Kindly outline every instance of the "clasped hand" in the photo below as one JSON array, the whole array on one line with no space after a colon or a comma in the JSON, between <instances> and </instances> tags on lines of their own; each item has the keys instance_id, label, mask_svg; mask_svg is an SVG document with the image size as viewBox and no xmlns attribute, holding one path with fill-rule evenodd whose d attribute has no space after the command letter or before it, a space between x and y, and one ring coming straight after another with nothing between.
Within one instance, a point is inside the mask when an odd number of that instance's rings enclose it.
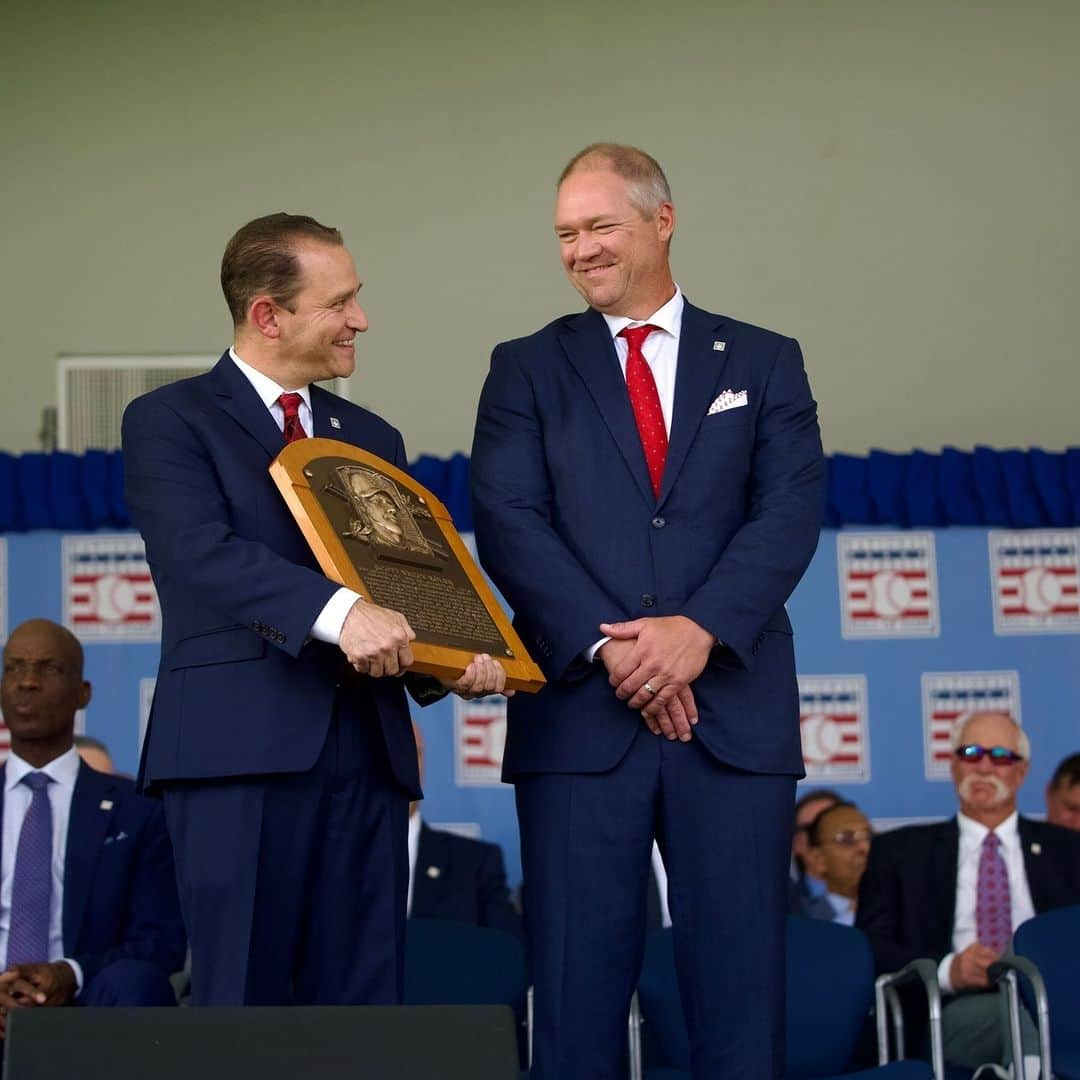
<instances>
[{"instance_id":1,"label":"clasped hand","mask_svg":"<svg viewBox=\"0 0 1080 1080\"><path fill-rule=\"evenodd\" d=\"M57 1006L68 1004L75 996L77 985L75 974L71 966L63 961L45 963L30 963L15 965L0 973L0 1037L6 1036L6 1024L9 1011L16 1008Z\"/></svg>"},{"instance_id":2,"label":"clasped hand","mask_svg":"<svg viewBox=\"0 0 1080 1080\"><path fill-rule=\"evenodd\" d=\"M339 645L347 660L358 673L376 677L403 675L414 661L411 643L416 635L403 614L363 600L357 600L350 609L341 630ZM503 693L510 697L514 691L505 692L506 673L501 664L487 654L477 654L457 680L442 682L448 689L467 699Z\"/></svg>"},{"instance_id":3,"label":"clasped hand","mask_svg":"<svg viewBox=\"0 0 1080 1080\"><path fill-rule=\"evenodd\" d=\"M616 696L631 708L639 711L651 733L686 742L692 738L692 727L698 722L698 713L690 684L702 673L716 640L712 634L686 616L663 616L602 625L599 632L611 638L597 651L609 674L609 682L615 688Z\"/></svg>"}]
</instances>

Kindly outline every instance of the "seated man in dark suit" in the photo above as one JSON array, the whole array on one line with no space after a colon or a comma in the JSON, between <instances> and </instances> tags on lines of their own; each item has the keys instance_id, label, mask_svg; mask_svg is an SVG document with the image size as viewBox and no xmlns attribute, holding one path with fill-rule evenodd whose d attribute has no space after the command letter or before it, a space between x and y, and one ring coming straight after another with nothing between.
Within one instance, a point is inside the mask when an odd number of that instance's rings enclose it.
<instances>
[{"instance_id":1,"label":"seated man in dark suit","mask_svg":"<svg viewBox=\"0 0 1080 1080\"><path fill-rule=\"evenodd\" d=\"M1046 789L1047 819L1051 823L1075 830L1080 830L1080 753L1075 753L1062 760L1057 767Z\"/></svg>"},{"instance_id":2,"label":"seated man in dark suit","mask_svg":"<svg viewBox=\"0 0 1080 1080\"><path fill-rule=\"evenodd\" d=\"M839 802L820 811L808 833L809 844L805 857L809 872L825 883L826 891L822 896L808 899L803 913L809 917L854 926L859 884L865 870L871 845L872 833L870 822L853 803Z\"/></svg>"},{"instance_id":3,"label":"seated man in dark suit","mask_svg":"<svg viewBox=\"0 0 1080 1080\"><path fill-rule=\"evenodd\" d=\"M431 828L422 822L417 801L410 804L409 833L410 875L409 884L409 916L450 920L503 930L517 935L521 934L521 920L511 901L507 885L502 853L498 845ZM424 743L419 727L413 723L422 782Z\"/></svg>"},{"instance_id":4,"label":"seated man in dark suit","mask_svg":"<svg viewBox=\"0 0 1080 1080\"><path fill-rule=\"evenodd\" d=\"M957 817L937 824L910 826L876 836L860 886L856 923L871 939L878 972L895 971L917 957L931 957L939 963L938 978L946 998L943 1013L946 1061L972 1070L985 1063L1006 1066L1004 1029L997 993L988 993L988 966L1010 948L1014 928L1033 915L1080 902L1080 834L1018 815L1015 798L1029 768L1030 744L1027 736L1009 715L987 712L962 717L954 728L952 774L960 805ZM1035 1030L1025 1013L1025 1076L1037 1075Z\"/></svg>"},{"instance_id":5,"label":"seated man in dark suit","mask_svg":"<svg viewBox=\"0 0 1080 1080\"><path fill-rule=\"evenodd\" d=\"M74 715L90 701L91 687L83 678L83 652L75 636L57 624L37 618L16 627L4 648L0 703L11 737L11 754L0 770L3 791L0 860L0 977L0 1033L11 1009L72 1004L95 1006L175 1005L168 975L183 965L185 937L176 890L172 854L160 806L135 794L133 781L101 774L81 763L73 742Z\"/></svg>"},{"instance_id":6,"label":"seated man in dark suit","mask_svg":"<svg viewBox=\"0 0 1080 1080\"><path fill-rule=\"evenodd\" d=\"M788 890L788 913L826 919L831 917L831 908L824 896L826 889L825 883L807 868L807 858L809 843L809 833L818 815L828 808L842 801L840 795L829 789L819 788L805 793L795 802Z\"/></svg>"}]
</instances>

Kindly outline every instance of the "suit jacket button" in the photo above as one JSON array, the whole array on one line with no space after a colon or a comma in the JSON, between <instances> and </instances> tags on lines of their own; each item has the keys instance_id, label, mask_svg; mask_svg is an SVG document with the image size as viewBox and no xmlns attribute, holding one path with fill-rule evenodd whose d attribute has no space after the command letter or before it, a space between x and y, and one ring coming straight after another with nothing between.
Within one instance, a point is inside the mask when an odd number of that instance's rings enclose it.
<instances>
[{"instance_id":1,"label":"suit jacket button","mask_svg":"<svg viewBox=\"0 0 1080 1080\"><path fill-rule=\"evenodd\" d=\"M666 526L666 519L661 516L656 516L651 521L652 528L661 529Z\"/></svg>"},{"instance_id":2,"label":"suit jacket button","mask_svg":"<svg viewBox=\"0 0 1080 1080\"><path fill-rule=\"evenodd\" d=\"M650 608L656 605L656 599L654 595L646 593L641 595L640 599L640 603L642 607Z\"/></svg>"}]
</instances>

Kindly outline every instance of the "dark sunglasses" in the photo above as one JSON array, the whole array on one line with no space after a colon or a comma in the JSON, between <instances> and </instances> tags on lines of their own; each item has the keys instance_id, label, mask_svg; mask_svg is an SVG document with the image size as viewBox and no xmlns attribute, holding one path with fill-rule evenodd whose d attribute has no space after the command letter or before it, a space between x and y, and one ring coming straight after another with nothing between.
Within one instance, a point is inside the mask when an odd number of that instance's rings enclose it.
<instances>
[{"instance_id":1,"label":"dark sunglasses","mask_svg":"<svg viewBox=\"0 0 1080 1080\"><path fill-rule=\"evenodd\" d=\"M996 766L1004 766L1011 765L1024 760L1022 756L1011 750L1001 746L987 747L977 744L969 744L956 747L955 754L958 759L965 762L974 763L980 762L984 755L988 755L991 762Z\"/></svg>"}]
</instances>

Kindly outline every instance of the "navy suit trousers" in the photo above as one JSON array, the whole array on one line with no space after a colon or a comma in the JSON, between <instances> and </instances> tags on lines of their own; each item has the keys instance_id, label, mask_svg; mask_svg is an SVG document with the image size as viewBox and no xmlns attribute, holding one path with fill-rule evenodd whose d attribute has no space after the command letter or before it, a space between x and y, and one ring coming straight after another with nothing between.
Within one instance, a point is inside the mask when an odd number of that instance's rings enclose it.
<instances>
[{"instance_id":1,"label":"navy suit trousers","mask_svg":"<svg viewBox=\"0 0 1080 1080\"><path fill-rule=\"evenodd\" d=\"M533 1080L622 1080L627 1074L627 1017L642 961L652 840L657 837L667 866L677 969L696 1079L759 1080L782 1076L784 1032L784 927L795 780L789 776L748 773L720 764L697 739L683 743L654 736L643 726L618 766L604 773L546 773L515 776L525 882L526 919L535 989Z\"/></svg>"},{"instance_id":2,"label":"navy suit trousers","mask_svg":"<svg viewBox=\"0 0 1080 1080\"><path fill-rule=\"evenodd\" d=\"M400 1003L403 985L404 939L408 867L407 835L408 793L393 781L380 726L374 716L338 710L316 765L309 772L195 782L175 782L165 786L166 815L174 847L182 908L192 953L192 995L194 1005L328 1005ZM387 888L387 867L394 880Z\"/></svg>"}]
</instances>

